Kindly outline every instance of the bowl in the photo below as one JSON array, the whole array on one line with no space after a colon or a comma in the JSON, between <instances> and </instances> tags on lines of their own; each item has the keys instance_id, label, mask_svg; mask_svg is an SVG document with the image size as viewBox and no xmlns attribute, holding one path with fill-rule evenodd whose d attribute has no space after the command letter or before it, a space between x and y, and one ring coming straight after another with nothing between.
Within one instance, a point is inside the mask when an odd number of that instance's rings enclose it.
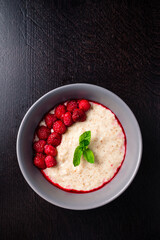
<instances>
[{"instance_id":1,"label":"bowl","mask_svg":"<svg viewBox=\"0 0 160 240\"><path fill-rule=\"evenodd\" d=\"M84 210L99 207L112 201L125 191L135 177L140 164L142 152L142 139L140 129L137 121L133 113L123 100L110 91L101 87L94 85L80 83L82 84L72 84L63 86L55 89L49 92L44 95L32 105L25 115L22 121L18 132L17 141L17 156L20 169L25 179L32 189L40 196L47 201L57 206L74 210ZM35 130L39 122L45 114L57 104L65 101L69 99L74 99L76 98L84 98L98 102L108 107L116 114L122 125L126 134L127 143L127 147L125 159L120 170L113 180L97 191L86 193L77 194L75 193L66 192L54 186L45 179L41 173L33 164L33 156L32 143Z\"/></svg>"}]
</instances>

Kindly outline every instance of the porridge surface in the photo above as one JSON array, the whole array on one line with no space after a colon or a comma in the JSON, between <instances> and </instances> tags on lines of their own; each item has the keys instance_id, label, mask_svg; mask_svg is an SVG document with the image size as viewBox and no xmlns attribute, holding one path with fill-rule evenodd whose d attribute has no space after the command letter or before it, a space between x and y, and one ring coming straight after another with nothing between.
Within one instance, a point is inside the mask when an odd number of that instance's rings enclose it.
<instances>
[{"instance_id":1,"label":"porridge surface","mask_svg":"<svg viewBox=\"0 0 160 240\"><path fill-rule=\"evenodd\" d=\"M69 189L88 191L99 187L110 180L114 176L121 164L124 158L125 152L125 137L121 127L116 119L114 114L108 109L98 104L90 102L91 104L91 108L87 113L87 117L86 121L82 122L78 122L69 127L66 132L62 137L61 144L57 148L58 153L56 158L57 160L57 166L49 168L47 168L43 171L45 174L52 182L57 184L64 188ZM81 161L79 166L74 167L73 162L73 157L75 148L79 145L79 137L83 132L91 130L91 141L89 147L93 152L95 157L95 163L92 164L87 162L82 155ZM43 120L40 125L45 125ZM53 114L54 110L51 111Z\"/></svg>"}]
</instances>

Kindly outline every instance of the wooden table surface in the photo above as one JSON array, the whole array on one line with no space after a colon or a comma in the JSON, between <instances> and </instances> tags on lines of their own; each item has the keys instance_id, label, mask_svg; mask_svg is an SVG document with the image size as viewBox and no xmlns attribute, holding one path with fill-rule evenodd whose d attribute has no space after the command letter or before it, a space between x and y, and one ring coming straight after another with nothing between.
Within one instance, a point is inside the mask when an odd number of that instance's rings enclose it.
<instances>
[{"instance_id":1,"label":"wooden table surface","mask_svg":"<svg viewBox=\"0 0 160 240\"><path fill-rule=\"evenodd\" d=\"M1 105L0 116L1 131L0 136L0 239L47 239L92 240L96 239L119 240L156 240L160 239L160 156L159 152L160 144L160 87L159 48L160 38L159 31L160 23L159 19L158 1L131 1L93 0L66 1L6 0L0 0L0 101ZM123 99L135 114L142 132L144 149L141 166L135 179L128 189L117 199L107 205L93 210L83 211L74 211L62 209L50 204L41 198L31 189L22 176L17 162L16 151L16 141L17 133L21 120L28 109L37 99L50 90L62 85L79 82L92 83L111 90Z\"/></svg>"}]
</instances>

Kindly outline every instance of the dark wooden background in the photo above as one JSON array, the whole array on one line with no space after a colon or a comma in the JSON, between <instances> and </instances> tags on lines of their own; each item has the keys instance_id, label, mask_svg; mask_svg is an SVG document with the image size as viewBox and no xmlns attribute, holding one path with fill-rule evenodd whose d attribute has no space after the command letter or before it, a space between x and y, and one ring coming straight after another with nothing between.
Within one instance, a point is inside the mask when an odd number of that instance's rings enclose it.
<instances>
[{"instance_id":1,"label":"dark wooden background","mask_svg":"<svg viewBox=\"0 0 160 240\"><path fill-rule=\"evenodd\" d=\"M159 31L160 23L159 19L158 1L120 1L110 0L92 1L86 0L60 1L12 0L0 0L0 127L0 239L51 239L92 240L96 239L119 240L130 239L137 240L160 240L160 156L159 152L160 142L160 80L159 76L160 72L159 63L160 38ZM75 211L67 210L51 205L33 192L24 179L18 166L16 154L16 139L18 128L23 117L27 110L37 99L50 90L63 85L78 82L93 83L111 90L122 98L129 106L136 115L142 131L144 148L142 162L138 174L129 188L120 197L109 204L97 209L86 211Z\"/></svg>"}]
</instances>

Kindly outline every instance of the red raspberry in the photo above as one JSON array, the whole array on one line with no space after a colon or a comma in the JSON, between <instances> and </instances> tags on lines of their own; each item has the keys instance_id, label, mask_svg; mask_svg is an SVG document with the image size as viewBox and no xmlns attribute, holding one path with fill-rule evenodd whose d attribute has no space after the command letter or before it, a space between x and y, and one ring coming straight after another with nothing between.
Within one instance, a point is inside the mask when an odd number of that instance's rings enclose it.
<instances>
[{"instance_id":1,"label":"red raspberry","mask_svg":"<svg viewBox=\"0 0 160 240\"><path fill-rule=\"evenodd\" d=\"M39 153L43 153L44 147L46 143L44 140L40 140L35 142L34 141L33 147L35 151Z\"/></svg>"},{"instance_id":2,"label":"red raspberry","mask_svg":"<svg viewBox=\"0 0 160 240\"><path fill-rule=\"evenodd\" d=\"M46 140L48 137L50 133L50 131L47 127L43 126L39 127L39 129L37 131L37 135L39 139Z\"/></svg>"},{"instance_id":3,"label":"red raspberry","mask_svg":"<svg viewBox=\"0 0 160 240\"><path fill-rule=\"evenodd\" d=\"M63 105L61 104L57 106L55 110L55 114L57 118L62 120L64 115L66 111L66 107Z\"/></svg>"},{"instance_id":4,"label":"red raspberry","mask_svg":"<svg viewBox=\"0 0 160 240\"><path fill-rule=\"evenodd\" d=\"M83 110L85 112L89 110L91 106L88 100L83 99L83 101L82 99L79 103L79 108Z\"/></svg>"},{"instance_id":5,"label":"red raspberry","mask_svg":"<svg viewBox=\"0 0 160 240\"><path fill-rule=\"evenodd\" d=\"M74 122L81 121L85 121L86 119L86 115L82 110L77 108L77 109L74 110L72 116L72 118Z\"/></svg>"},{"instance_id":6,"label":"red raspberry","mask_svg":"<svg viewBox=\"0 0 160 240\"><path fill-rule=\"evenodd\" d=\"M52 128L53 123L57 120L57 116L56 118L55 114L48 113L45 117L45 122L48 128Z\"/></svg>"},{"instance_id":7,"label":"red raspberry","mask_svg":"<svg viewBox=\"0 0 160 240\"><path fill-rule=\"evenodd\" d=\"M61 134L65 133L66 131L66 127L62 121L60 120L56 121L53 125L53 130L58 133Z\"/></svg>"},{"instance_id":8,"label":"red raspberry","mask_svg":"<svg viewBox=\"0 0 160 240\"><path fill-rule=\"evenodd\" d=\"M54 132L50 134L47 140L47 143L53 145L54 146L58 146L61 142L61 135L55 132Z\"/></svg>"},{"instance_id":9,"label":"red raspberry","mask_svg":"<svg viewBox=\"0 0 160 240\"><path fill-rule=\"evenodd\" d=\"M35 157L34 158L34 165L39 168L41 169L45 169L46 168L45 159L45 155L41 153L37 153Z\"/></svg>"},{"instance_id":10,"label":"red raspberry","mask_svg":"<svg viewBox=\"0 0 160 240\"><path fill-rule=\"evenodd\" d=\"M84 122L86 119L86 114L84 113L81 117L80 122Z\"/></svg>"},{"instance_id":11,"label":"red raspberry","mask_svg":"<svg viewBox=\"0 0 160 240\"><path fill-rule=\"evenodd\" d=\"M45 159L45 163L47 168L53 167L54 165L55 167L57 163L55 158L52 156L47 156Z\"/></svg>"},{"instance_id":12,"label":"red raspberry","mask_svg":"<svg viewBox=\"0 0 160 240\"><path fill-rule=\"evenodd\" d=\"M63 121L66 126L71 126L73 122L71 113L70 112L66 112L64 115Z\"/></svg>"},{"instance_id":13,"label":"red raspberry","mask_svg":"<svg viewBox=\"0 0 160 240\"><path fill-rule=\"evenodd\" d=\"M57 151L56 148L51 145L45 145L44 150L44 152L48 155L54 156L53 157L57 155Z\"/></svg>"},{"instance_id":14,"label":"red raspberry","mask_svg":"<svg viewBox=\"0 0 160 240\"><path fill-rule=\"evenodd\" d=\"M74 100L72 100L68 102L67 105L67 110L70 112L74 112L72 111L78 107L78 106L76 101Z\"/></svg>"}]
</instances>

